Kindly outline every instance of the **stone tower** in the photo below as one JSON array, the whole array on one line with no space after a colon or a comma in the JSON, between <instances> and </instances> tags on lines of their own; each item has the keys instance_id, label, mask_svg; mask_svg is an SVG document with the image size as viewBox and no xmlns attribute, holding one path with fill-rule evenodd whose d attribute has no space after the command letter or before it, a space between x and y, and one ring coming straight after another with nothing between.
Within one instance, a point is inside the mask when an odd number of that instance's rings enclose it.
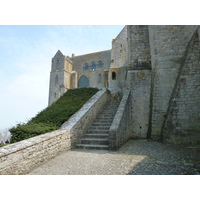
<instances>
[{"instance_id":1,"label":"stone tower","mask_svg":"<svg viewBox=\"0 0 200 200\"><path fill-rule=\"evenodd\" d=\"M54 102L69 89L75 88L77 87L76 82L76 74L73 70L72 61L62 54L60 50L58 50L58 51L52 59L52 63L50 75L50 79L49 98L49 105L50 105Z\"/></svg>"}]
</instances>

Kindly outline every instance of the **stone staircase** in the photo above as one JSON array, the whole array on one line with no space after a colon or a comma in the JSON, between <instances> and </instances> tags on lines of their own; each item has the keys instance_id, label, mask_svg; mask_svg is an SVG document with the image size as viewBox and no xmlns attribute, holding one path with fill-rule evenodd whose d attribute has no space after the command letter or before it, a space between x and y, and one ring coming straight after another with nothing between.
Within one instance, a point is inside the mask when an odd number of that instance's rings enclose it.
<instances>
[{"instance_id":1,"label":"stone staircase","mask_svg":"<svg viewBox=\"0 0 200 200\"><path fill-rule=\"evenodd\" d=\"M89 149L109 150L109 130L112 123L117 110L119 106L119 102L109 102L98 115L96 119L93 122L86 133L85 134L80 140L80 143L76 145L76 148Z\"/></svg>"}]
</instances>

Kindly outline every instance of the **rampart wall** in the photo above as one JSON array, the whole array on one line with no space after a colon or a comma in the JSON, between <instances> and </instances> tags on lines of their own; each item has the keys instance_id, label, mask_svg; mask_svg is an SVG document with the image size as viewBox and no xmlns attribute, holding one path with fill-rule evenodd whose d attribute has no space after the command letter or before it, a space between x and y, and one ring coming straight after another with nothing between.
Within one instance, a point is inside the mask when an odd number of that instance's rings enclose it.
<instances>
[{"instance_id":1,"label":"rampart wall","mask_svg":"<svg viewBox=\"0 0 200 200\"><path fill-rule=\"evenodd\" d=\"M126 87L128 89L131 91L131 103L129 108L131 111L132 118L131 125L131 134L132 138L138 139L139 138L147 138L147 134L150 124L149 120L150 114L150 97L151 87L150 89L151 81L151 70L128 70L127 74Z\"/></svg>"},{"instance_id":2,"label":"rampart wall","mask_svg":"<svg viewBox=\"0 0 200 200\"><path fill-rule=\"evenodd\" d=\"M188 41L185 41L184 36L184 26L162 26L149 26L150 44L151 52L152 74L152 96L153 100L152 105L152 129L151 134L153 138L159 138L161 133L162 125L168 106L170 98L176 79L186 47Z\"/></svg>"}]
</instances>

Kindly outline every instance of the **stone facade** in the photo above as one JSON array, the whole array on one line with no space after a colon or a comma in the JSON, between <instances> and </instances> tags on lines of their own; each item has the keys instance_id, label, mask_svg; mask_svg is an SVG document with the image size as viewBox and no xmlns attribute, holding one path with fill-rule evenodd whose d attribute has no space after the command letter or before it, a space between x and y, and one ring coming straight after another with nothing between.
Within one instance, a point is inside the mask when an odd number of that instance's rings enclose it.
<instances>
[{"instance_id":1,"label":"stone facade","mask_svg":"<svg viewBox=\"0 0 200 200\"><path fill-rule=\"evenodd\" d=\"M50 82L49 105L53 102L68 89L79 87L89 87L108 88L112 95L112 99L120 101L126 89L131 90L131 102L130 106L131 114L131 134L133 138L150 138L172 143L194 143L199 141L200 133L200 128L198 124L200 111L199 98L199 76L200 66L199 61L200 57L199 50L200 47L199 42L200 26L192 25L188 26L182 25L178 26L144 25L129 25L124 27L117 37L112 42L112 49L105 51L78 56L67 57L58 51L52 61L52 69Z\"/></svg>"},{"instance_id":2,"label":"stone facade","mask_svg":"<svg viewBox=\"0 0 200 200\"><path fill-rule=\"evenodd\" d=\"M196 30L188 46L188 53L184 63L179 70L179 75L177 78L173 94L171 103L169 106L168 112L166 116L166 122L163 129L163 137L165 140L167 142L192 144L197 142L200 143L200 137L199 133L200 127L200 114L199 110L200 106L200 68L199 70L200 62L200 57L199 59L200 51L200 45L198 33Z\"/></svg>"}]
</instances>

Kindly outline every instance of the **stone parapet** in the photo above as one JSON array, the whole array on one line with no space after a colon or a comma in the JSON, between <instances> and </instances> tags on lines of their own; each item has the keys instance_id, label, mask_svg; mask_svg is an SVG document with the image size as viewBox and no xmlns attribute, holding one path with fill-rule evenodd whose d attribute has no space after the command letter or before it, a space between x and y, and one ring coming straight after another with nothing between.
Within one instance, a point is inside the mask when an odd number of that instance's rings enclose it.
<instances>
[{"instance_id":1,"label":"stone parapet","mask_svg":"<svg viewBox=\"0 0 200 200\"><path fill-rule=\"evenodd\" d=\"M131 104L131 99L130 90L126 90L120 103L119 107L115 116L112 124L109 130L109 149L112 150L116 150L122 145L129 140L131 136L130 134L130 130L131 112L130 106Z\"/></svg>"},{"instance_id":2,"label":"stone parapet","mask_svg":"<svg viewBox=\"0 0 200 200\"><path fill-rule=\"evenodd\" d=\"M0 148L0 174L3 175L13 175L24 174L28 172L32 169L40 165L41 163L54 157L60 152L64 151L65 150L69 150L71 146L69 132L65 130L58 130L38 136L25 140L12 144L5 146Z\"/></svg>"}]
</instances>

